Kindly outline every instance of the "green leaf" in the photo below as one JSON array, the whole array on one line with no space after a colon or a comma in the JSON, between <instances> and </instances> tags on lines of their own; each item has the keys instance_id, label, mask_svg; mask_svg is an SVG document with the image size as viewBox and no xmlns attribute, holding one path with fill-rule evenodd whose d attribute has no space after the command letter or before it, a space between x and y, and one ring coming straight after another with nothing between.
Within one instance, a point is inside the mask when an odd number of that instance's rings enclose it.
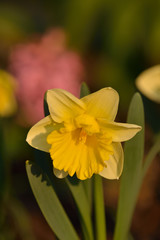
<instances>
[{"instance_id":1,"label":"green leaf","mask_svg":"<svg viewBox=\"0 0 160 240\"><path fill-rule=\"evenodd\" d=\"M49 179L46 174L44 174L40 168L35 164L28 161L26 163L26 169L29 181L33 192L39 206L44 216L51 228L60 240L69 240L73 239L74 240L78 240L79 238L72 225L61 204L53 188Z\"/></svg>"},{"instance_id":2,"label":"green leaf","mask_svg":"<svg viewBox=\"0 0 160 240\"><path fill-rule=\"evenodd\" d=\"M86 193L89 203L90 207L90 211L92 207L92 182L93 184L92 178L90 179L84 180L82 183L84 187L84 189ZM81 86L80 98L82 98L90 94L90 92L89 88L85 82L83 82Z\"/></svg>"},{"instance_id":3,"label":"green leaf","mask_svg":"<svg viewBox=\"0 0 160 240\"><path fill-rule=\"evenodd\" d=\"M47 92L47 90L44 95L44 99L43 103L44 109L44 115L47 116L51 113L49 113L48 104L46 100Z\"/></svg>"},{"instance_id":4,"label":"green leaf","mask_svg":"<svg viewBox=\"0 0 160 240\"><path fill-rule=\"evenodd\" d=\"M93 233L91 219L91 206L92 200L91 202L92 188L92 179L87 180L83 181L79 181L76 177L72 177L72 178L69 177L65 179L65 181L72 194L74 200L78 209L79 216L83 234L83 238L87 240L92 239L93 239ZM81 90L80 95L81 98L89 94L90 94L89 88L85 82L83 82L81 86Z\"/></svg>"},{"instance_id":5,"label":"green leaf","mask_svg":"<svg viewBox=\"0 0 160 240\"><path fill-rule=\"evenodd\" d=\"M90 211L90 207L89 202L87 198L87 196L85 192L83 182L78 180L77 178L69 177L65 179L68 186L71 192L76 204L80 215L81 221L83 221L83 229L87 238L85 239L92 240L93 238L93 234L91 218Z\"/></svg>"},{"instance_id":6,"label":"green leaf","mask_svg":"<svg viewBox=\"0 0 160 240\"><path fill-rule=\"evenodd\" d=\"M81 86L80 98L81 98L90 94L90 91L86 83L84 81Z\"/></svg>"},{"instance_id":7,"label":"green leaf","mask_svg":"<svg viewBox=\"0 0 160 240\"><path fill-rule=\"evenodd\" d=\"M93 188L92 190L93 186L93 178L88 179L84 180L83 179L82 185L83 183L85 193L87 198L90 209L91 212L92 208L92 192Z\"/></svg>"},{"instance_id":8,"label":"green leaf","mask_svg":"<svg viewBox=\"0 0 160 240\"><path fill-rule=\"evenodd\" d=\"M159 134L155 140L155 143L154 144L147 155L146 160L145 158L143 169L143 173L142 177L144 177L146 173L152 162L152 161L156 155L160 152L160 132Z\"/></svg>"},{"instance_id":9,"label":"green leaf","mask_svg":"<svg viewBox=\"0 0 160 240\"><path fill-rule=\"evenodd\" d=\"M142 171L144 148L144 110L142 100L140 94L136 93L133 98L130 105L128 116L128 123L136 124L142 126L142 130L133 138L129 141L125 143L124 158L124 168L123 173L121 178L120 189L120 193L118 207L117 217L115 231L114 240L126 240L128 237L129 230L132 218L133 213L137 198L141 183L142 175Z\"/></svg>"}]
</instances>

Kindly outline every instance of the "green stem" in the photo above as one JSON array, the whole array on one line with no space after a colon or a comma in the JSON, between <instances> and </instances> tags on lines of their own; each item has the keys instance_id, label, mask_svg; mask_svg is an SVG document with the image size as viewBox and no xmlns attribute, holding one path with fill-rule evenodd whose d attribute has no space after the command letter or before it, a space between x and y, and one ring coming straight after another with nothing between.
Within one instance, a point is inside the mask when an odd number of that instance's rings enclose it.
<instances>
[{"instance_id":1,"label":"green stem","mask_svg":"<svg viewBox=\"0 0 160 240\"><path fill-rule=\"evenodd\" d=\"M101 240L105 240L107 239L106 228L105 211L104 201L103 190L102 179L99 175L95 175L94 180L94 199L95 211L95 215L96 239Z\"/></svg>"}]
</instances>

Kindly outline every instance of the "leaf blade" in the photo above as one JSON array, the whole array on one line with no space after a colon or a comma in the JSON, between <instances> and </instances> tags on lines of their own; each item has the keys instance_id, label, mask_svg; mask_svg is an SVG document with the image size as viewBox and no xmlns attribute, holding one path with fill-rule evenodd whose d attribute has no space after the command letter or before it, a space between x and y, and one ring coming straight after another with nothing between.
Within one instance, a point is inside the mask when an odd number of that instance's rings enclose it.
<instances>
[{"instance_id":1,"label":"leaf blade","mask_svg":"<svg viewBox=\"0 0 160 240\"><path fill-rule=\"evenodd\" d=\"M125 143L124 156L125 160L123 173L121 179L120 192L117 215L116 225L114 237L114 240L125 240L127 239L130 226L134 209L136 203L137 197L141 183L144 149L144 112L143 103L140 94L136 93L133 98L131 102L128 114L128 118L127 122L135 124L142 126L142 130L131 140Z\"/></svg>"},{"instance_id":2,"label":"leaf blade","mask_svg":"<svg viewBox=\"0 0 160 240\"><path fill-rule=\"evenodd\" d=\"M59 239L66 240L71 240L69 239L78 240L78 236L73 227L60 202L55 192L49 179L46 174L45 175L37 165L27 161L26 164L26 169L29 181L33 192L39 206L46 220Z\"/></svg>"},{"instance_id":3,"label":"leaf blade","mask_svg":"<svg viewBox=\"0 0 160 240\"><path fill-rule=\"evenodd\" d=\"M80 94L80 98L81 98L90 94L90 92L89 88L85 82L83 82L81 86Z\"/></svg>"},{"instance_id":4,"label":"leaf blade","mask_svg":"<svg viewBox=\"0 0 160 240\"><path fill-rule=\"evenodd\" d=\"M91 239L93 239L93 235L91 219L90 213L90 209L89 202L87 198L87 196L85 192L83 182L73 178L68 177L68 178L65 179L68 186L71 192L77 206L79 213L80 213L81 221L83 221L83 227L85 230L86 235L88 235L88 240Z\"/></svg>"}]
</instances>

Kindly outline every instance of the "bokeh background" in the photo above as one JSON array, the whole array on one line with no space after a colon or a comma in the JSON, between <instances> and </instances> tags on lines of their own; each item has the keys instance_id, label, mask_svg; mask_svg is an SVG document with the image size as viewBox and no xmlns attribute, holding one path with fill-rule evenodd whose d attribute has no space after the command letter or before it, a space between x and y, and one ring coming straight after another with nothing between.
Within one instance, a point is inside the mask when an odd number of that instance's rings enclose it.
<instances>
[{"instance_id":1,"label":"bokeh background","mask_svg":"<svg viewBox=\"0 0 160 240\"><path fill-rule=\"evenodd\" d=\"M34 152L25 141L26 135L30 127L43 117L43 97L46 90L55 87L63 88L79 96L81 82L85 81L92 92L108 86L115 88L120 94L120 106L117 121L126 121L126 116L129 103L136 89L135 82L136 77L144 70L160 63L160 0L132 0L128 1L102 0L70 0L22 1L0 0L0 85L2 80L3 84L0 88L0 101L4 101L4 90L8 95L7 100L10 107L0 113L0 128L1 132L0 151L0 212L0 240L22 240L37 239L41 240L54 239L54 235L45 221L38 207L30 188L25 171L25 159L34 160ZM160 239L160 160L157 156L147 174L141 190L134 215L131 229L134 237L139 240ZM114 228L114 220L118 196L119 182L104 180L105 200L107 208L106 216L108 221L109 234L111 238ZM146 153L152 144L154 137L158 130L155 119L148 118L149 104L144 98L146 117ZM70 214L74 221L74 207L68 193L64 190L61 197L65 205L72 205L73 210ZM8 82L9 87L3 87L4 82Z\"/></svg>"}]
</instances>

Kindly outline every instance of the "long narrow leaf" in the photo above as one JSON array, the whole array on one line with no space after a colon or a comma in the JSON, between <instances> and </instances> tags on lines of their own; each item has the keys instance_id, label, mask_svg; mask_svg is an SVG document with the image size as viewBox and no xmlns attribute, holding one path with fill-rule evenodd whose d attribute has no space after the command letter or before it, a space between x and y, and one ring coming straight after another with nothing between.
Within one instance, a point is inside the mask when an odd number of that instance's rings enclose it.
<instances>
[{"instance_id":1,"label":"long narrow leaf","mask_svg":"<svg viewBox=\"0 0 160 240\"><path fill-rule=\"evenodd\" d=\"M120 191L117 216L114 240L125 240L128 238L128 234L132 218L132 216L136 202L141 182L142 169L142 165L144 150L144 112L142 100L140 94L136 93L133 98L129 109L128 118L128 123L133 123L142 126L142 130L131 140L125 143L124 158L125 158L124 163L124 168L123 173L121 178Z\"/></svg>"},{"instance_id":2,"label":"long narrow leaf","mask_svg":"<svg viewBox=\"0 0 160 240\"><path fill-rule=\"evenodd\" d=\"M84 189L86 193L89 203L90 207L90 211L92 207L92 186L93 182L92 180L93 178L90 179L88 179L82 182L84 186ZM90 91L86 83L84 81L81 86L80 98L84 98L82 97L89 95L90 93Z\"/></svg>"},{"instance_id":3,"label":"long narrow leaf","mask_svg":"<svg viewBox=\"0 0 160 240\"><path fill-rule=\"evenodd\" d=\"M84 81L81 86L80 98L81 98L90 94L90 91L86 83Z\"/></svg>"},{"instance_id":4,"label":"long narrow leaf","mask_svg":"<svg viewBox=\"0 0 160 240\"><path fill-rule=\"evenodd\" d=\"M92 190L93 186L93 178L89 179L87 179L82 182L83 186L84 186L84 190L87 197L88 202L90 210L91 212L92 208L92 199L93 195L92 197L92 192L93 188Z\"/></svg>"},{"instance_id":5,"label":"long narrow leaf","mask_svg":"<svg viewBox=\"0 0 160 240\"><path fill-rule=\"evenodd\" d=\"M143 174L142 177L144 177L147 171L150 166L152 161L156 155L160 152L160 134L156 139L154 144L150 150L144 162L143 170Z\"/></svg>"},{"instance_id":6,"label":"long narrow leaf","mask_svg":"<svg viewBox=\"0 0 160 240\"><path fill-rule=\"evenodd\" d=\"M81 217L81 221L83 221L83 229L85 229L85 235L88 234L88 240L92 240L93 238L92 224L91 222L90 209L89 202L86 195L82 181L79 181L77 178L76 180L69 178L67 179L66 177L66 182L72 194L76 204L79 211L80 217Z\"/></svg>"},{"instance_id":7,"label":"long narrow leaf","mask_svg":"<svg viewBox=\"0 0 160 240\"><path fill-rule=\"evenodd\" d=\"M91 207L92 183L92 179L87 180L83 181L79 181L78 179L74 178L69 178L69 177L65 179L68 186L71 192L79 212L80 220L81 225L84 239L89 240L89 239L93 239L93 233L91 219ZM89 94L90 92L88 87L86 83L84 81L81 86L80 98L81 98Z\"/></svg>"},{"instance_id":8,"label":"long narrow leaf","mask_svg":"<svg viewBox=\"0 0 160 240\"><path fill-rule=\"evenodd\" d=\"M28 177L32 190L41 210L43 214L51 228L60 240L77 240L79 239L72 225L61 204L53 188L49 179L46 174L44 174L40 168L35 164L28 161L26 163L26 168Z\"/></svg>"}]
</instances>

